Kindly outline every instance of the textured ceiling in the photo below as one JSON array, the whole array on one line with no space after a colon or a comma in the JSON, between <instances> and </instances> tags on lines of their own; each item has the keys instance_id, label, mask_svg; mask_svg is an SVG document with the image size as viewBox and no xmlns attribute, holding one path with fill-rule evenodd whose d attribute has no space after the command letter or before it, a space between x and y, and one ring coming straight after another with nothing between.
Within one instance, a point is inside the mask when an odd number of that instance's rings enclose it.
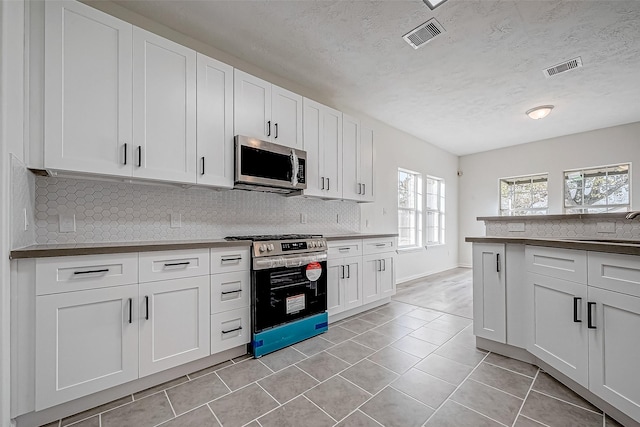
<instances>
[{"instance_id":1,"label":"textured ceiling","mask_svg":"<svg viewBox=\"0 0 640 427\"><path fill-rule=\"evenodd\" d=\"M209 1L119 0L118 4L275 74L320 93L338 105L348 106L455 154L461 155L605 127L640 121L640 0L596 1L592 0L480 1L449 0L432 12L421 0L353 1ZM437 18L447 32L415 51L402 39L403 35L431 17ZM541 70L577 56L581 57L585 67L548 79ZM543 103L556 105L552 114L544 120L534 121L524 116L526 110Z\"/></svg>"}]
</instances>

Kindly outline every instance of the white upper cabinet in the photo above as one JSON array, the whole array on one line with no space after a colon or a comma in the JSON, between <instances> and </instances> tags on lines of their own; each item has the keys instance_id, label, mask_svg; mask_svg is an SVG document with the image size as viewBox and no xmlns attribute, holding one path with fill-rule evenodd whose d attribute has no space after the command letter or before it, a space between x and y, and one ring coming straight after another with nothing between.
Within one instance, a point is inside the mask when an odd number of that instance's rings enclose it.
<instances>
[{"instance_id":1,"label":"white upper cabinet","mask_svg":"<svg viewBox=\"0 0 640 427\"><path fill-rule=\"evenodd\" d=\"M196 175L196 52L178 44L136 27L133 36L133 71L134 163L133 176L176 182L194 183Z\"/></svg>"},{"instance_id":2,"label":"white upper cabinet","mask_svg":"<svg viewBox=\"0 0 640 427\"><path fill-rule=\"evenodd\" d=\"M342 113L305 97L303 102L304 136L304 149L307 153L307 182L308 188L304 191L305 195L333 198L342 198L342 152L343 132Z\"/></svg>"},{"instance_id":3,"label":"white upper cabinet","mask_svg":"<svg viewBox=\"0 0 640 427\"><path fill-rule=\"evenodd\" d=\"M373 133L372 129L361 126L360 121L347 115L343 115L343 145L342 150L343 156L342 183L343 199L361 201L373 201Z\"/></svg>"},{"instance_id":4,"label":"white upper cabinet","mask_svg":"<svg viewBox=\"0 0 640 427\"><path fill-rule=\"evenodd\" d=\"M233 98L233 67L201 54L197 54L197 183L221 187L232 188L234 183Z\"/></svg>"},{"instance_id":5,"label":"white upper cabinet","mask_svg":"<svg viewBox=\"0 0 640 427\"><path fill-rule=\"evenodd\" d=\"M45 6L45 121L44 168L100 174L130 176L132 172L132 74L132 25L78 2L68 1L46 1Z\"/></svg>"},{"instance_id":6,"label":"white upper cabinet","mask_svg":"<svg viewBox=\"0 0 640 427\"><path fill-rule=\"evenodd\" d=\"M234 69L234 135L243 135L295 148L302 148L302 97L294 93L239 70Z\"/></svg>"}]
</instances>

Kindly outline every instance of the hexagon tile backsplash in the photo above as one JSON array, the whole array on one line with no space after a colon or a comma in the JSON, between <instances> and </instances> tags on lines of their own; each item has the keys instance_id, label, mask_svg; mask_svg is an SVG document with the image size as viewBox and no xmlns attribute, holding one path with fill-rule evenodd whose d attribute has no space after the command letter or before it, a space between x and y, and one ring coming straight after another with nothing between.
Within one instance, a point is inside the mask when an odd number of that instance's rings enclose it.
<instances>
[{"instance_id":1,"label":"hexagon tile backsplash","mask_svg":"<svg viewBox=\"0 0 640 427\"><path fill-rule=\"evenodd\" d=\"M187 189L169 186L108 182L65 178L37 177L35 183L36 243L41 244L194 239L220 238L231 235L286 233L351 233L360 231L360 207L354 202L325 201L298 197L285 197L278 195L258 192L236 191L218 191L200 188ZM75 215L75 232L60 232L59 218L61 214L71 218ZM173 229L171 222L172 214L175 222L179 221L181 226ZM306 215L306 223L301 223L301 214Z\"/></svg>"},{"instance_id":2,"label":"hexagon tile backsplash","mask_svg":"<svg viewBox=\"0 0 640 427\"><path fill-rule=\"evenodd\" d=\"M501 237L563 238L576 238L640 240L640 221L636 220L614 219L574 219L548 220L542 216L538 219L527 219L522 221L524 231L510 231L510 225L514 225L514 221L505 221L495 220L485 221L486 236ZM613 228L607 232L599 231L598 224L606 224Z\"/></svg>"}]
</instances>

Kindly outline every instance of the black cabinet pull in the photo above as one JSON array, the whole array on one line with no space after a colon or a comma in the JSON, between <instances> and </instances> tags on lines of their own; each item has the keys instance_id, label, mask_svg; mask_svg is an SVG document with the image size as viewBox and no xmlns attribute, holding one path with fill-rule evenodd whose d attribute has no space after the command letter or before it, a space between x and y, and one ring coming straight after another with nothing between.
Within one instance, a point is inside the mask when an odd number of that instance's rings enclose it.
<instances>
[{"instance_id":1,"label":"black cabinet pull","mask_svg":"<svg viewBox=\"0 0 640 427\"><path fill-rule=\"evenodd\" d=\"M221 295L233 294L236 293L240 293L242 290L240 289L236 289L238 290L228 291L223 291L222 290Z\"/></svg>"},{"instance_id":2,"label":"black cabinet pull","mask_svg":"<svg viewBox=\"0 0 640 427\"><path fill-rule=\"evenodd\" d=\"M242 257L234 257L232 258L221 258L221 263L228 262L238 261L242 260Z\"/></svg>"},{"instance_id":3,"label":"black cabinet pull","mask_svg":"<svg viewBox=\"0 0 640 427\"><path fill-rule=\"evenodd\" d=\"M222 334L225 334L237 331L242 330L242 327L240 326L238 327L230 330L224 331L222 331Z\"/></svg>"},{"instance_id":4,"label":"black cabinet pull","mask_svg":"<svg viewBox=\"0 0 640 427\"><path fill-rule=\"evenodd\" d=\"M275 132L274 138L277 139L278 137L278 123L276 123L274 124Z\"/></svg>"},{"instance_id":5,"label":"black cabinet pull","mask_svg":"<svg viewBox=\"0 0 640 427\"><path fill-rule=\"evenodd\" d=\"M341 267L341 277L339 278L344 279L345 277L345 266L343 265L339 266Z\"/></svg>"},{"instance_id":6,"label":"black cabinet pull","mask_svg":"<svg viewBox=\"0 0 640 427\"><path fill-rule=\"evenodd\" d=\"M267 136L271 136L271 121L267 121Z\"/></svg>"},{"instance_id":7,"label":"black cabinet pull","mask_svg":"<svg viewBox=\"0 0 640 427\"><path fill-rule=\"evenodd\" d=\"M140 167L142 166L142 148L143 147L139 146L137 148L138 157L138 161L137 166Z\"/></svg>"},{"instance_id":8,"label":"black cabinet pull","mask_svg":"<svg viewBox=\"0 0 640 427\"><path fill-rule=\"evenodd\" d=\"M330 189L330 178L327 177L327 191L331 190Z\"/></svg>"},{"instance_id":9,"label":"black cabinet pull","mask_svg":"<svg viewBox=\"0 0 640 427\"><path fill-rule=\"evenodd\" d=\"M587 308L588 320L587 325L589 329L597 329L595 325L593 323L593 318L592 307L596 305L596 303L594 302L587 302Z\"/></svg>"},{"instance_id":10,"label":"black cabinet pull","mask_svg":"<svg viewBox=\"0 0 640 427\"><path fill-rule=\"evenodd\" d=\"M201 159L202 165L202 170L201 175L205 175L205 158L204 155Z\"/></svg>"},{"instance_id":11,"label":"black cabinet pull","mask_svg":"<svg viewBox=\"0 0 640 427\"><path fill-rule=\"evenodd\" d=\"M190 263L189 261L185 261L185 262L165 263L164 266L167 267L176 266L189 265Z\"/></svg>"},{"instance_id":12,"label":"black cabinet pull","mask_svg":"<svg viewBox=\"0 0 640 427\"><path fill-rule=\"evenodd\" d=\"M149 320L149 297L147 296L145 296L145 319L148 320Z\"/></svg>"},{"instance_id":13,"label":"black cabinet pull","mask_svg":"<svg viewBox=\"0 0 640 427\"><path fill-rule=\"evenodd\" d=\"M376 260L377 267L377 271L382 271L382 264L381 260Z\"/></svg>"},{"instance_id":14,"label":"black cabinet pull","mask_svg":"<svg viewBox=\"0 0 640 427\"><path fill-rule=\"evenodd\" d=\"M129 298L128 302L129 304L129 318L128 323L131 324L132 322L132 298Z\"/></svg>"},{"instance_id":15,"label":"black cabinet pull","mask_svg":"<svg viewBox=\"0 0 640 427\"><path fill-rule=\"evenodd\" d=\"M579 303L582 301L582 298L580 297L574 297L573 300L573 321L577 323L583 322L578 318Z\"/></svg>"},{"instance_id":16,"label":"black cabinet pull","mask_svg":"<svg viewBox=\"0 0 640 427\"><path fill-rule=\"evenodd\" d=\"M325 178L323 177L321 177L322 181L322 186L321 190L324 190L325 188Z\"/></svg>"},{"instance_id":17,"label":"black cabinet pull","mask_svg":"<svg viewBox=\"0 0 640 427\"><path fill-rule=\"evenodd\" d=\"M100 273L104 273L109 271L108 267L107 269L90 270L84 271L76 271L75 270L74 275L91 274Z\"/></svg>"},{"instance_id":18,"label":"black cabinet pull","mask_svg":"<svg viewBox=\"0 0 640 427\"><path fill-rule=\"evenodd\" d=\"M358 183L358 194L362 194L362 184L360 183Z\"/></svg>"},{"instance_id":19,"label":"black cabinet pull","mask_svg":"<svg viewBox=\"0 0 640 427\"><path fill-rule=\"evenodd\" d=\"M363 188L363 190L362 194L365 195L366 193L366 184L362 184Z\"/></svg>"},{"instance_id":20,"label":"black cabinet pull","mask_svg":"<svg viewBox=\"0 0 640 427\"><path fill-rule=\"evenodd\" d=\"M125 143L123 144L124 150L124 160L123 164L126 165L127 165L127 143Z\"/></svg>"},{"instance_id":21,"label":"black cabinet pull","mask_svg":"<svg viewBox=\"0 0 640 427\"><path fill-rule=\"evenodd\" d=\"M347 267L347 278L350 278L350 265L345 266Z\"/></svg>"},{"instance_id":22,"label":"black cabinet pull","mask_svg":"<svg viewBox=\"0 0 640 427\"><path fill-rule=\"evenodd\" d=\"M386 271L386 260L384 259L382 260L383 266L382 271Z\"/></svg>"},{"instance_id":23,"label":"black cabinet pull","mask_svg":"<svg viewBox=\"0 0 640 427\"><path fill-rule=\"evenodd\" d=\"M500 254L496 254L496 271L499 272L501 271Z\"/></svg>"}]
</instances>

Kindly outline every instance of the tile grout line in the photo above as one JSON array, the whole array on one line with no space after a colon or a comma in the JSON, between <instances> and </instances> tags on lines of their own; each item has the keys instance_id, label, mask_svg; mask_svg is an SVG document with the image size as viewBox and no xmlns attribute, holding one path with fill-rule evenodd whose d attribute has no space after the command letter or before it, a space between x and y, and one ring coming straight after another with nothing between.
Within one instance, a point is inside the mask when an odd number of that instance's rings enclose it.
<instances>
[{"instance_id":1,"label":"tile grout line","mask_svg":"<svg viewBox=\"0 0 640 427\"><path fill-rule=\"evenodd\" d=\"M337 423L338 421L326 411L318 405L305 395L303 394L302 394L298 396L301 397L305 399L310 402L310 403L316 407L322 412L327 415L330 419L334 421L334 423Z\"/></svg>"},{"instance_id":2,"label":"tile grout line","mask_svg":"<svg viewBox=\"0 0 640 427\"><path fill-rule=\"evenodd\" d=\"M458 384L454 390L441 405L438 406L434 412L427 420L423 425L425 425L442 407L457 391L469 378L477 368L488 356L488 355L492 353L489 352L484 356L482 360L478 362L478 364L474 367L472 369L466 377ZM440 356L443 357L445 356Z\"/></svg>"},{"instance_id":3,"label":"tile grout line","mask_svg":"<svg viewBox=\"0 0 640 427\"><path fill-rule=\"evenodd\" d=\"M213 410L209 404L210 403L206 403L206 405L211 413L212 413L214 417L220 426L222 426L222 424L218 417Z\"/></svg>"},{"instance_id":4,"label":"tile grout line","mask_svg":"<svg viewBox=\"0 0 640 427\"><path fill-rule=\"evenodd\" d=\"M506 394L510 396L518 399L524 401L524 398L515 395L496 387L485 383L474 378L469 378L469 380L473 381L495 390Z\"/></svg>"},{"instance_id":5,"label":"tile grout line","mask_svg":"<svg viewBox=\"0 0 640 427\"><path fill-rule=\"evenodd\" d=\"M174 415L174 418L177 418L177 414L173 406L166 390L166 389L162 391L165 395L172 411Z\"/></svg>"},{"instance_id":6,"label":"tile grout line","mask_svg":"<svg viewBox=\"0 0 640 427\"><path fill-rule=\"evenodd\" d=\"M519 417L525 418L540 424L546 427L550 427L550 426L532 418L528 416L520 414Z\"/></svg>"},{"instance_id":7,"label":"tile grout line","mask_svg":"<svg viewBox=\"0 0 640 427\"><path fill-rule=\"evenodd\" d=\"M533 388L533 386L537 378L540 371L539 367L534 377L520 407L512 425L513 426L517 422L518 418L519 417L526 402L526 401L530 394Z\"/></svg>"},{"instance_id":8,"label":"tile grout line","mask_svg":"<svg viewBox=\"0 0 640 427\"><path fill-rule=\"evenodd\" d=\"M554 396L538 390L534 389L532 391L545 396L559 401L584 410L598 415L603 415L604 417L604 411L602 412L598 412L591 409L589 409L575 403L570 402Z\"/></svg>"},{"instance_id":9,"label":"tile grout line","mask_svg":"<svg viewBox=\"0 0 640 427\"><path fill-rule=\"evenodd\" d=\"M467 409L478 414L483 417L495 422L501 425L502 426L508 427L507 425L486 415L475 409L469 407L459 402L452 400L451 401L451 402Z\"/></svg>"},{"instance_id":10,"label":"tile grout line","mask_svg":"<svg viewBox=\"0 0 640 427\"><path fill-rule=\"evenodd\" d=\"M536 374L537 376L537 370L533 377L516 371L502 366L498 365L494 363L488 362L485 361L484 363L504 370L513 373L523 376L530 379L535 378ZM518 359L513 359L516 360ZM527 362L522 362L525 363ZM536 365L531 365L534 366Z\"/></svg>"},{"instance_id":11,"label":"tile grout line","mask_svg":"<svg viewBox=\"0 0 640 427\"><path fill-rule=\"evenodd\" d=\"M407 393L393 386L393 384L389 384L389 385L385 387L389 387L403 395L404 395L409 398L434 411L435 414L435 408L421 401Z\"/></svg>"},{"instance_id":12,"label":"tile grout line","mask_svg":"<svg viewBox=\"0 0 640 427\"><path fill-rule=\"evenodd\" d=\"M226 394L232 393L233 391L226 383L218 373L219 372L215 371L211 374L215 374L222 383L229 391L230 392Z\"/></svg>"}]
</instances>

